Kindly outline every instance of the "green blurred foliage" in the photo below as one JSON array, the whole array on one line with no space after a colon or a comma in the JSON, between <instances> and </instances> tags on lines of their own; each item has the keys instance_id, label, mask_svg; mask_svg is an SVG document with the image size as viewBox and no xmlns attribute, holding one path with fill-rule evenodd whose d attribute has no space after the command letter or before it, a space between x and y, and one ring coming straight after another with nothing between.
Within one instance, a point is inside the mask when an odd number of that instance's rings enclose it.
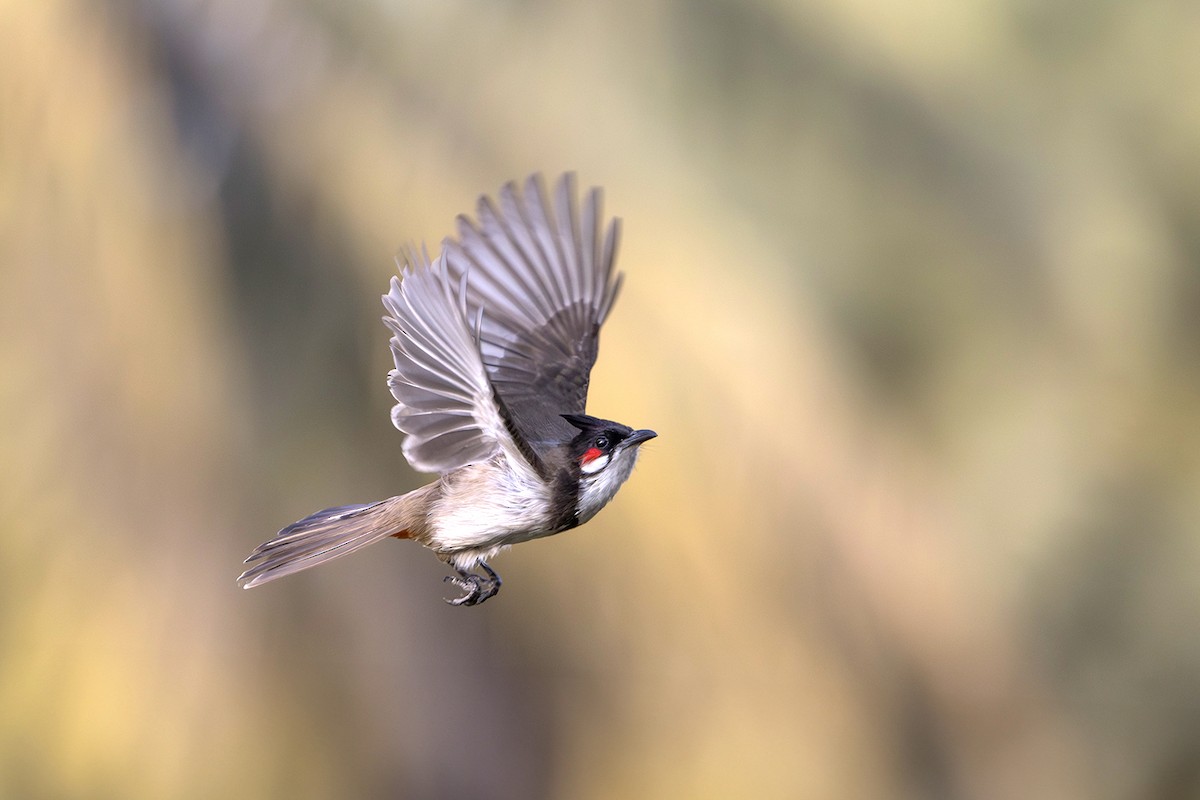
<instances>
[{"instance_id":1,"label":"green blurred foliage","mask_svg":"<svg viewBox=\"0 0 1200 800\"><path fill-rule=\"evenodd\" d=\"M1200 10L1192 3L829 0L612 4L174 0L4 2L0 2L0 703L0 795L5 797L822 798L1185 798L1200 792L1200 147ZM618 501L584 529L503 556L504 594L477 610L444 607L441 565L413 545L390 544L246 594L233 585L242 557L279 527L318 508L403 493L427 479L408 470L388 419L387 350L378 301L405 240L438 241L479 194L538 169L606 186L609 209L624 218L626 289L606 330L589 408L660 433Z\"/></svg>"}]
</instances>

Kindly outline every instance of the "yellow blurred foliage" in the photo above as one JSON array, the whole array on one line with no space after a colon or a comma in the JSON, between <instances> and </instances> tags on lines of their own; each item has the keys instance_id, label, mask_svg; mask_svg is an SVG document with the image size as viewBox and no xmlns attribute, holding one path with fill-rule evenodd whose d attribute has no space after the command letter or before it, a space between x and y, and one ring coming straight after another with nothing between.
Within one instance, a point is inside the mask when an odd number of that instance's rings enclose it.
<instances>
[{"instance_id":1,"label":"yellow blurred foliage","mask_svg":"<svg viewBox=\"0 0 1200 800\"><path fill-rule=\"evenodd\" d=\"M1183 798L1200 793L1200 547L1200 104L1200 13L1165 0L1134 4L833 0L607 4L142 0L130 3L0 1L0 580L0 797ZM438 242L478 195L531 172L566 170L605 188L608 210L624 219L624 292L606 329L588 408L660 432L618 502L586 527L503 556L504 594L477 610L444 607L440 564L414 546L389 545L246 594L233 584L242 557L279 527L322 506L376 499L422 483L403 463L383 381L389 361L378 301L404 241Z\"/></svg>"}]
</instances>

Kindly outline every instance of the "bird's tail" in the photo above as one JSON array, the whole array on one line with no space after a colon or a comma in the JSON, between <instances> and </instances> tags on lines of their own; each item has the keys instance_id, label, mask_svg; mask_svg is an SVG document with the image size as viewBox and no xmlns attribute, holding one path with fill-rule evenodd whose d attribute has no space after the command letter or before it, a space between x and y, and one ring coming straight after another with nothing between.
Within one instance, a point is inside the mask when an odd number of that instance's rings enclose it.
<instances>
[{"instance_id":1,"label":"bird's tail","mask_svg":"<svg viewBox=\"0 0 1200 800\"><path fill-rule=\"evenodd\" d=\"M319 511L284 528L273 538L256 548L245 563L252 564L238 579L238 584L247 589L320 564L352 552L389 536L408 538L412 493L373 503L334 507Z\"/></svg>"}]
</instances>

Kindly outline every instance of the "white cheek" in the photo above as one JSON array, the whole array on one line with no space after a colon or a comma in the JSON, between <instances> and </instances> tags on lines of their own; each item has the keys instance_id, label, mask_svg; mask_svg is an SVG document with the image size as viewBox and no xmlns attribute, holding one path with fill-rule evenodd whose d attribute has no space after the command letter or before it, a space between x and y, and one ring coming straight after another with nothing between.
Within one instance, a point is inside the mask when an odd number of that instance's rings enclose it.
<instances>
[{"instance_id":1,"label":"white cheek","mask_svg":"<svg viewBox=\"0 0 1200 800\"><path fill-rule=\"evenodd\" d=\"M614 497L622 484L629 476L636 460L636 451L619 451L616 461L608 469L591 476L586 476L581 482L579 500L577 506L577 515L580 525L589 520Z\"/></svg>"},{"instance_id":2,"label":"white cheek","mask_svg":"<svg viewBox=\"0 0 1200 800\"><path fill-rule=\"evenodd\" d=\"M584 474L595 474L605 467L609 463L610 456L606 454L597 457L588 462L582 464L581 469Z\"/></svg>"}]
</instances>

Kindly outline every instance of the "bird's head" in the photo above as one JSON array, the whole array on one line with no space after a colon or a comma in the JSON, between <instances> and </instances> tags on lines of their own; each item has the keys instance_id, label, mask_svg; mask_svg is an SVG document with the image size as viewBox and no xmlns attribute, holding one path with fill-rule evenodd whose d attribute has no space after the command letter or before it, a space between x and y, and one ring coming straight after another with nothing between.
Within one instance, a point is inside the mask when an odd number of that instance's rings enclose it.
<instances>
[{"instance_id":1,"label":"bird's head","mask_svg":"<svg viewBox=\"0 0 1200 800\"><path fill-rule=\"evenodd\" d=\"M657 436L655 432L647 429L635 430L623 424L584 415L563 415L564 419L579 431L569 446L570 467L580 486L577 514L580 523L587 521L609 502L631 473L641 444Z\"/></svg>"}]
</instances>

